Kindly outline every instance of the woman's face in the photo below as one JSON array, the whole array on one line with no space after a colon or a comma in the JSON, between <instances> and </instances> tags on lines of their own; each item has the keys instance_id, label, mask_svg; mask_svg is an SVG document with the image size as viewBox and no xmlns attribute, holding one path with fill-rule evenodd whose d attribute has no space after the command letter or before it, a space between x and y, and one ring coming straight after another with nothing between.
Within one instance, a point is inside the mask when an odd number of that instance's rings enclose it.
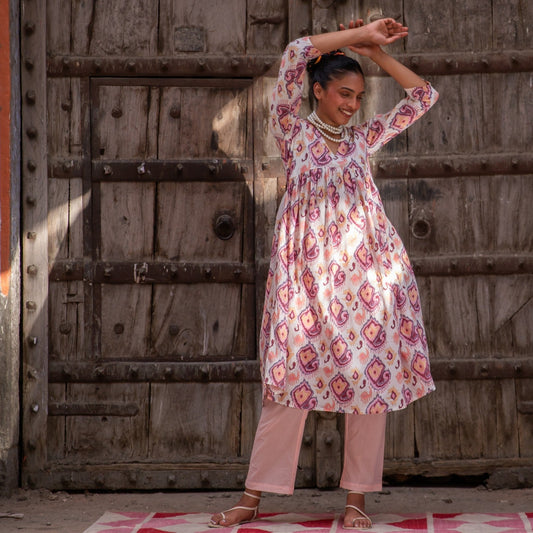
<instances>
[{"instance_id":1,"label":"woman's face","mask_svg":"<svg viewBox=\"0 0 533 533\"><path fill-rule=\"evenodd\" d=\"M324 88L317 81L313 87L313 91L318 103L316 111L320 119L329 124L335 126L344 125L348 123L352 116L360 107L362 98L364 94L364 78L360 75L352 72L348 72L337 78L331 79Z\"/></svg>"}]
</instances>

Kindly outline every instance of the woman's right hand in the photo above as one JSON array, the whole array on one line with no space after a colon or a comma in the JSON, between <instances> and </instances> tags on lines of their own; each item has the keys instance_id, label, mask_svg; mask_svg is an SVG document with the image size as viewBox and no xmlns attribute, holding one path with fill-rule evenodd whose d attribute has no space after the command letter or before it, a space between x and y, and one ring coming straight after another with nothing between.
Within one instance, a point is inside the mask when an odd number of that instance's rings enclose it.
<instances>
[{"instance_id":1,"label":"woman's right hand","mask_svg":"<svg viewBox=\"0 0 533 533\"><path fill-rule=\"evenodd\" d=\"M408 28L397 22L391 18L387 18L377 20L364 26L363 20L350 21L348 28L341 24L339 26L341 30L365 27L365 34L361 42L358 38L357 43L349 44L348 48L352 51L360 55L370 57L370 58L381 51L381 47L392 43L399 39L408 36Z\"/></svg>"}]
</instances>

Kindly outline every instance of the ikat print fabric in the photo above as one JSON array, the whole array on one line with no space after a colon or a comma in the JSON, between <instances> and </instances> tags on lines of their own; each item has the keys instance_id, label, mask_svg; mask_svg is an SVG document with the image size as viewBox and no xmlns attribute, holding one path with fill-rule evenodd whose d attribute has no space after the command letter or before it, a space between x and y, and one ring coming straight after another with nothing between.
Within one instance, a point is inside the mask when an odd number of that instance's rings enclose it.
<instances>
[{"instance_id":1,"label":"ikat print fabric","mask_svg":"<svg viewBox=\"0 0 533 533\"><path fill-rule=\"evenodd\" d=\"M406 90L406 96L389 112L350 129L349 140L339 144L337 154L331 151L318 130L310 122L298 116L307 61L321 54L306 37L289 44L282 57L279 78L272 97L270 125L280 150L286 173L286 190L277 213L260 338L260 352L264 397L290 407L309 410L369 414L399 410L434 390L418 288L404 245L384 211L382 201L371 174L369 156L427 112L439 96L430 84Z\"/></svg>"}]
</instances>

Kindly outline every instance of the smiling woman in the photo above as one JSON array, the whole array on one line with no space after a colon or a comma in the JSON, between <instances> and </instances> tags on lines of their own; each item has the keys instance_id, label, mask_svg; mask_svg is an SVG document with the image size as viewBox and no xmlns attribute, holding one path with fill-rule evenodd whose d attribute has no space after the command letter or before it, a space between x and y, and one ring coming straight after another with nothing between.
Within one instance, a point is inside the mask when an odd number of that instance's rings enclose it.
<instances>
[{"instance_id":1,"label":"smiling woman","mask_svg":"<svg viewBox=\"0 0 533 533\"><path fill-rule=\"evenodd\" d=\"M289 43L283 55L277 84L272 95L270 125L280 151L288 184L277 213L259 345L263 386L263 410L255 438L244 495L236 507L213 516L210 527L224 527L255 519L262 491L292 494L304 424L309 411L346 413L344 468L339 485L348 490L344 527L351 529L370 529L371 521L364 511L364 492L381 490L385 439L385 413L400 410L434 390L417 285L402 241L386 215L370 169L369 156L425 114L439 97L431 85L386 54L380 47L407 35L407 28L391 19L384 19L362 27L362 21L352 22L347 30L303 38ZM376 116L361 125L346 126L360 107L366 84L359 64L336 49L341 45L372 59L406 90L406 96L388 113ZM303 120L299 115L306 69L311 75L310 85L316 101L316 110Z\"/></svg>"}]
</instances>

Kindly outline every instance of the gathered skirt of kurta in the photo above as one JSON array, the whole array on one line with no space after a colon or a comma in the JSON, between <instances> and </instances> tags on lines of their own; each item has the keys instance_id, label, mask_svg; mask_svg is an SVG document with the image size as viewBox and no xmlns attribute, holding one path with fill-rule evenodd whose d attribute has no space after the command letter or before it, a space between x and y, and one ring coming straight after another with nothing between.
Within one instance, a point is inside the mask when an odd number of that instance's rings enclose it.
<instances>
[{"instance_id":1,"label":"gathered skirt of kurta","mask_svg":"<svg viewBox=\"0 0 533 533\"><path fill-rule=\"evenodd\" d=\"M406 128L428 110L438 97L431 85L406 90L407 96L392 110L350 130L350 139L340 144L336 154L331 152L320 132L298 114L306 62L319 54L306 37L290 44L283 55L279 77L272 101L271 127L279 146L287 174L287 187L277 214L260 336L260 356L264 397L287 406L302 409L367 414L398 410L434 390L417 284L402 241L386 215L371 174L368 157L383 144Z\"/></svg>"}]
</instances>

